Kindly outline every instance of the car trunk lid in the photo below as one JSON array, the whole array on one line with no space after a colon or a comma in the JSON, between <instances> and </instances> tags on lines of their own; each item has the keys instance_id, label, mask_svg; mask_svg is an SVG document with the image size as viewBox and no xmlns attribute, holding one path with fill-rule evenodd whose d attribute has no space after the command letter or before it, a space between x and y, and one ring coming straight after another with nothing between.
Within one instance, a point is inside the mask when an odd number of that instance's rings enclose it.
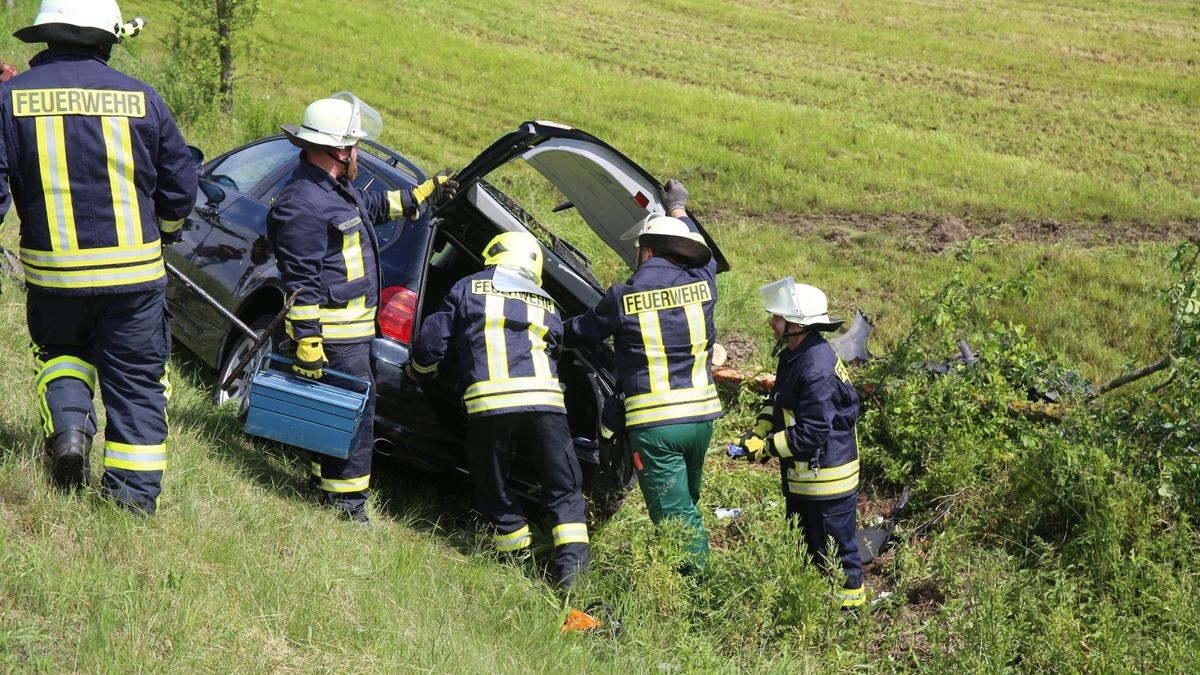
<instances>
[{"instance_id":1,"label":"car trunk lid","mask_svg":"<svg viewBox=\"0 0 1200 675\"><path fill-rule=\"evenodd\" d=\"M462 193L472 184L506 163L520 157L552 183L569 201L589 227L631 268L636 266L636 240L621 237L652 212L664 212L660 197L661 184L640 166L606 143L587 133L562 124L542 121L529 121L495 141L457 175ZM691 216L713 253L718 272L729 270L729 264L715 243L696 218Z\"/></svg>"}]
</instances>

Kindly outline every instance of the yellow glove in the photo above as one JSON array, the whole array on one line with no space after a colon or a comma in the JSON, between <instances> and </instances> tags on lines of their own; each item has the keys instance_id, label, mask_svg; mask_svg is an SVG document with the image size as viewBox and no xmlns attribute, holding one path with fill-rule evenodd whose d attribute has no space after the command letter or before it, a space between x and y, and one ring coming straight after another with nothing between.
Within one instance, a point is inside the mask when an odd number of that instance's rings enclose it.
<instances>
[{"instance_id":1,"label":"yellow glove","mask_svg":"<svg viewBox=\"0 0 1200 675\"><path fill-rule=\"evenodd\" d=\"M453 178L448 169L440 172L412 189L412 198L415 209L428 201L431 206L435 207L457 195L458 183Z\"/></svg>"},{"instance_id":2,"label":"yellow glove","mask_svg":"<svg viewBox=\"0 0 1200 675\"><path fill-rule=\"evenodd\" d=\"M748 453L746 458L750 461L766 462L770 457L768 445L767 441L756 436L750 438L745 440L743 444Z\"/></svg>"},{"instance_id":3,"label":"yellow glove","mask_svg":"<svg viewBox=\"0 0 1200 675\"><path fill-rule=\"evenodd\" d=\"M771 421L766 419L759 419L751 432L753 435L759 438L765 438L771 431L773 426Z\"/></svg>"},{"instance_id":4,"label":"yellow glove","mask_svg":"<svg viewBox=\"0 0 1200 675\"><path fill-rule=\"evenodd\" d=\"M301 376L314 379L320 379L323 375L323 366L328 363L323 351L323 341L321 337L301 338L297 347L295 361L292 367L293 371Z\"/></svg>"}]
</instances>

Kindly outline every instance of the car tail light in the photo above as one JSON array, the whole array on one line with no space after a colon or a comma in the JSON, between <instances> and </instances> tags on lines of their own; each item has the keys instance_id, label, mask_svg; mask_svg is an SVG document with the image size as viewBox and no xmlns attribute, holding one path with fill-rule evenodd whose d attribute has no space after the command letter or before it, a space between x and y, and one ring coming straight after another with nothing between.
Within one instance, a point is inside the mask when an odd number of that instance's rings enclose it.
<instances>
[{"instance_id":1,"label":"car tail light","mask_svg":"<svg viewBox=\"0 0 1200 675\"><path fill-rule=\"evenodd\" d=\"M410 289L400 286L393 286L382 289L378 322L381 333L386 336L407 344L411 343L412 332L417 301L417 294Z\"/></svg>"},{"instance_id":2,"label":"car tail light","mask_svg":"<svg viewBox=\"0 0 1200 675\"><path fill-rule=\"evenodd\" d=\"M634 195L634 200L640 207L645 208L649 203L649 198L640 191Z\"/></svg>"}]
</instances>

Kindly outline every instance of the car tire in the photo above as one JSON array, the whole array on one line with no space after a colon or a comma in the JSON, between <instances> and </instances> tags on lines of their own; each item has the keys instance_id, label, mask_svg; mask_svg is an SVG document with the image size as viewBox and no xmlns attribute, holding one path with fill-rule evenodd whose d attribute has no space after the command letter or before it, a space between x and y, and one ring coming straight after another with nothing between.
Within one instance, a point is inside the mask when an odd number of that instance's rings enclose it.
<instances>
[{"instance_id":1,"label":"car tire","mask_svg":"<svg viewBox=\"0 0 1200 675\"><path fill-rule=\"evenodd\" d=\"M236 401L237 414L240 419L247 411L250 379L257 367L257 361L276 350L279 340L278 335L273 335L260 346L257 356L248 364L239 377L232 382L228 390L221 389L221 385L233 369L249 351L253 344L248 336L239 332L234 334L234 341L223 356L218 372L218 376L214 398L217 405L222 405L232 400ZM268 315L259 317L248 323L249 327L261 336L271 322L272 316Z\"/></svg>"}]
</instances>

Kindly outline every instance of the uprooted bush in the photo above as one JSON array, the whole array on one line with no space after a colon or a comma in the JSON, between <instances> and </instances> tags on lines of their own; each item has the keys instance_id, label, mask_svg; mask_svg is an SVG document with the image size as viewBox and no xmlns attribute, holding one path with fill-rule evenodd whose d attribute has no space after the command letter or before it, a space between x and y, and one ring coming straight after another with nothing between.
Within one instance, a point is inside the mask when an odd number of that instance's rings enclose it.
<instances>
[{"instance_id":1,"label":"uprooted bush","mask_svg":"<svg viewBox=\"0 0 1200 675\"><path fill-rule=\"evenodd\" d=\"M910 517L901 525L897 552L868 568L869 607L854 617L839 616L833 597L838 583L805 563L798 536L783 520L778 475L710 457L703 505L714 548L709 573L702 578L679 576L685 536L680 529L651 527L635 497L594 539L594 568L583 594L603 598L622 616L637 617L627 627L638 639L689 644L694 662L663 664L666 669L700 668L732 653L745 668L770 655L772 667L843 669L859 665L944 669L1193 670L1200 665L1200 609L1196 521L1200 479L1196 451L1198 298L1195 243L1181 245L1172 264L1179 281L1158 296L1171 310L1169 361L1154 377L1106 392L1083 383L1076 367L1048 351L1020 326L997 322L989 309L998 302L1035 296L1030 277L978 281L971 270L980 242L971 242L957 252L958 268L942 288L925 293L910 334L893 353L854 370L855 384L865 392L859 428L867 496L894 494L905 483L914 488ZM758 397L743 390L729 405L716 437L732 437L754 418ZM741 517L727 521L713 518L713 506L741 506ZM964 339L971 358L947 359Z\"/></svg>"}]
</instances>

